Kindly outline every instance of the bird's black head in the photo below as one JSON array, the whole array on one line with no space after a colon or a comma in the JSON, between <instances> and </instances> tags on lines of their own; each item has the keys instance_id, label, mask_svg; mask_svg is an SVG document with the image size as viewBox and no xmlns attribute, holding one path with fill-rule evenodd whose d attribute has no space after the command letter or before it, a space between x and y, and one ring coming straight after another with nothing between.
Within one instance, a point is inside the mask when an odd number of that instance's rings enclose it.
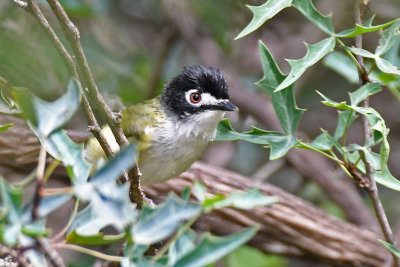
<instances>
[{"instance_id":1,"label":"bird's black head","mask_svg":"<svg viewBox=\"0 0 400 267\"><path fill-rule=\"evenodd\" d=\"M229 102L228 86L226 80L220 70L211 67L195 66L188 67L184 67L181 73L167 84L162 95L161 100L164 107L182 119L186 118L194 114L212 110L233 111L238 110L236 106Z\"/></svg>"}]
</instances>

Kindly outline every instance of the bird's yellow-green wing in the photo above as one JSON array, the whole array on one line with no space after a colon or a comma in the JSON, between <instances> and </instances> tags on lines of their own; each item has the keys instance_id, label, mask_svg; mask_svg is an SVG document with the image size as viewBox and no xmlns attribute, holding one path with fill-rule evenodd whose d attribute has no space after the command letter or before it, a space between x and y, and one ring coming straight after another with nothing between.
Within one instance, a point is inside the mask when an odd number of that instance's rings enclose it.
<instances>
[{"instance_id":1,"label":"bird's yellow-green wing","mask_svg":"<svg viewBox=\"0 0 400 267\"><path fill-rule=\"evenodd\" d=\"M130 141L136 141L140 152L149 148L151 144L151 140L153 139L153 135L155 128L159 126L165 121L166 117L164 113L161 108L160 102L160 98L158 96L157 98L151 99L140 104L133 105L128 107L122 111L122 117L121 126L125 134Z\"/></svg>"}]
</instances>

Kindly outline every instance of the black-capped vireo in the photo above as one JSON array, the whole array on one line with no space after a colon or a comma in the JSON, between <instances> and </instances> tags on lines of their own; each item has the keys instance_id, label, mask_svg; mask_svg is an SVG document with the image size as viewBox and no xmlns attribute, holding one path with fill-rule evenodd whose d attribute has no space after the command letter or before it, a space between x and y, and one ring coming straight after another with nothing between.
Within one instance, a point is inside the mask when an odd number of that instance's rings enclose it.
<instances>
[{"instance_id":1,"label":"black-capped vireo","mask_svg":"<svg viewBox=\"0 0 400 267\"><path fill-rule=\"evenodd\" d=\"M209 144L215 137L217 127L224 115L225 111L238 111L237 107L229 101L228 87L226 80L220 70L210 67L196 66L184 67L180 74L167 83L162 94L141 104L132 105L122 111L121 127L129 140L137 143L139 148L138 163L142 175L141 182L144 186L164 181L178 175L190 167L192 163L200 157ZM86 157L91 163L99 162L100 155L105 156L97 140L93 138L88 143L86 147ZM113 137L109 128L103 128L104 133L110 140L113 150L118 150L118 146Z\"/></svg>"}]
</instances>

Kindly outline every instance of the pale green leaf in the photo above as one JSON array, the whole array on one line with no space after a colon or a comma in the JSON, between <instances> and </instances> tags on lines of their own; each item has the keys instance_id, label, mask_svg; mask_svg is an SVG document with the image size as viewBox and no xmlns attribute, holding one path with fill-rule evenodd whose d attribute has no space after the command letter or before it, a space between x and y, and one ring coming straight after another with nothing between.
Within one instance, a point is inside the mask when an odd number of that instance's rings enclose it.
<instances>
[{"instance_id":1,"label":"pale green leaf","mask_svg":"<svg viewBox=\"0 0 400 267\"><path fill-rule=\"evenodd\" d=\"M61 206L70 199L71 199L72 195L70 194L61 194L59 195L52 195L43 197L40 202L38 209L38 216L43 218L44 217Z\"/></svg>"},{"instance_id":2,"label":"pale green leaf","mask_svg":"<svg viewBox=\"0 0 400 267\"><path fill-rule=\"evenodd\" d=\"M359 79L357 67L354 61L348 56L342 53L335 51L325 57L323 61L324 65L333 70L345 78L349 83L354 84L358 84Z\"/></svg>"},{"instance_id":3,"label":"pale green leaf","mask_svg":"<svg viewBox=\"0 0 400 267\"><path fill-rule=\"evenodd\" d=\"M179 199L175 195L170 195L167 200L155 209L155 211L145 216L141 216L138 222L132 226L131 234L135 243L142 244L152 244L160 241L166 238L178 229L178 228L183 221L188 220L198 215L202 208L197 204L191 203L187 203Z\"/></svg>"},{"instance_id":4,"label":"pale green leaf","mask_svg":"<svg viewBox=\"0 0 400 267\"><path fill-rule=\"evenodd\" d=\"M272 55L266 46L260 40L259 45L259 52L264 74L263 78L259 81L257 83L269 96L282 127L287 134L292 135L295 131L303 114L304 110L298 108L295 99L293 86L289 86L285 91L274 92L275 88L287 77L282 74Z\"/></svg>"},{"instance_id":5,"label":"pale green leaf","mask_svg":"<svg viewBox=\"0 0 400 267\"><path fill-rule=\"evenodd\" d=\"M379 44L376 49L375 53L378 57L384 54L391 49L396 42L400 37L400 29L399 31L400 25L400 21L397 21L387 29L382 32L381 35L381 39L379 40Z\"/></svg>"},{"instance_id":6,"label":"pale green leaf","mask_svg":"<svg viewBox=\"0 0 400 267\"><path fill-rule=\"evenodd\" d=\"M341 103L332 100L327 97L320 92L319 91L315 91L324 99L322 102L324 105L337 108L340 109L348 109L350 108L346 103L345 101L339 102Z\"/></svg>"},{"instance_id":7,"label":"pale green leaf","mask_svg":"<svg viewBox=\"0 0 400 267\"><path fill-rule=\"evenodd\" d=\"M378 57L376 57L375 60L377 66L382 72L390 74L400 75L400 69L396 66L395 66L388 61L382 58Z\"/></svg>"},{"instance_id":8,"label":"pale green leaf","mask_svg":"<svg viewBox=\"0 0 400 267\"><path fill-rule=\"evenodd\" d=\"M274 16L278 13L283 9L290 6L293 0L269 0L261 6L246 6L253 12L253 17L251 21L238 35L235 39L241 38L249 34L259 28L263 24Z\"/></svg>"},{"instance_id":9,"label":"pale green leaf","mask_svg":"<svg viewBox=\"0 0 400 267\"><path fill-rule=\"evenodd\" d=\"M362 25L357 24L354 28L342 31L342 32L336 34L336 37L341 38L347 38L352 37L369 32L373 32L387 27L398 21L399 20L395 20L379 25L371 26L371 25L373 18L372 18Z\"/></svg>"},{"instance_id":10,"label":"pale green leaf","mask_svg":"<svg viewBox=\"0 0 400 267\"><path fill-rule=\"evenodd\" d=\"M32 124L37 129L37 133L42 137L46 137L50 135L50 133L58 129L70 120L80 105L81 93L80 85L75 79L71 79L70 84L69 82L67 93L55 101L53 102L47 102L33 95L26 88L14 88L13 95L22 110L24 115Z\"/></svg>"},{"instance_id":11,"label":"pale green leaf","mask_svg":"<svg viewBox=\"0 0 400 267\"><path fill-rule=\"evenodd\" d=\"M353 92L350 93L349 92L351 105L355 106L359 104L361 102L368 97L377 93L381 91L382 89L380 83L368 83L357 90Z\"/></svg>"},{"instance_id":12,"label":"pale green leaf","mask_svg":"<svg viewBox=\"0 0 400 267\"><path fill-rule=\"evenodd\" d=\"M228 236L220 237L213 236L209 234L205 234L197 246L189 252L188 252L175 263L174 267L202 267L210 263L214 262L227 254L231 252L248 241L254 236L258 229L253 227L254 228L249 228Z\"/></svg>"},{"instance_id":13,"label":"pale green leaf","mask_svg":"<svg viewBox=\"0 0 400 267\"><path fill-rule=\"evenodd\" d=\"M170 266L174 266L178 259L182 258L184 255L194 249L195 245L196 235L194 231L190 229L186 231L181 235L179 237L176 241L172 243L169 252L169 257L168 261Z\"/></svg>"},{"instance_id":14,"label":"pale green leaf","mask_svg":"<svg viewBox=\"0 0 400 267\"><path fill-rule=\"evenodd\" d=\"M325 134L322 133L310 143L308 145L312 148L316 150L326 151L331 149L333 145L330 141Z\"/></svg>"},{"instance_id":15,"label":"pale green leaf","mask_svg":"<svg viewBox=\"0 0 400 267\"><path fill-rule=\"evenodd\" d=\"M302 59L296 60L288 60L291 67L291 71L285 79L274 91L279 91L284 89L288 87L296 81L306 70L317 62L326 55L332 51L336 43L335 38L329 37L313 45L305 44L307 49L307 54Z\"/></svg>"},{"instance_id":16,"label":"pale green leaf","mask_svg":"<svg viewBox=\"0 0 400 267\"><path fill-rule=\"evenodd\" d=\"M375 58L376 57L375 54L372 53L364 49L352 47L347 47L347 49L348 49L353 53L357 55L359 55L363 57L371 58Z\"/></svg>"},{"instance_id":17,"label":"pale green leaf","mask_svg":"<svg viewBox=\"0 0 400 267\"><path fill-rule=\"evenodd\" d=\"M331 15L327 16L322 15L315 7L312 2L311 0L294 0L292 4L295 8L299 10L305 17L320 29L329 35L335 35L335 33L331 18Z\"/></svg>"}]
</instances>

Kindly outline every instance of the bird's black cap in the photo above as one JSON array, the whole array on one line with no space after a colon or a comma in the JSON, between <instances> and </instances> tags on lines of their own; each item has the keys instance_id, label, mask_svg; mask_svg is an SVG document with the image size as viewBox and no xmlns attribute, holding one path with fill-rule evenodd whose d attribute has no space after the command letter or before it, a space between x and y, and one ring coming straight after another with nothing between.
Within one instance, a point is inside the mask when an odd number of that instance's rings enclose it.
<instances>
[{"instance_id":1,"label":"bird's black cap","mask_svg":"<svg viewBox=\"0 0 400 267\"><path fill-rule=\"evenodd\" d=\"M161 97L161 104L171 112L177 115L181 118L184 118L192 114L201 112L206 110L219 109L217 105L200 105L196 106L192 105L188 102L185 94L190 91L195 89L199 94L208 93L216 99L229 101L228 86L226 80L220 70L212 67L206 67L198 65L193 66L186 66L179 75L174 78L167 84Z\"/></svg>"}]
</instances>

